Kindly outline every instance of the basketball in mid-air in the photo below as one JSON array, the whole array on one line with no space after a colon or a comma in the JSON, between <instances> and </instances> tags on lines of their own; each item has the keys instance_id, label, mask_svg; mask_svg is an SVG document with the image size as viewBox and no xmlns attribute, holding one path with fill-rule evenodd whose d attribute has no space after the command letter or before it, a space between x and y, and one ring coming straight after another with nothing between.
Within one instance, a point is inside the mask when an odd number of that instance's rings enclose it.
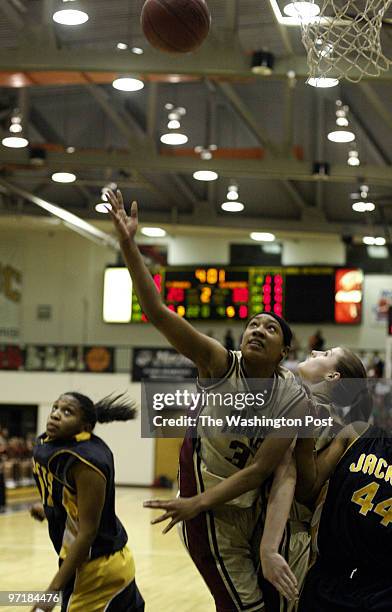
<instances>
[{"instance_id":1,"label":"basketball in mid-air","mask_svg":"<svg viewBox=\"0 0 392 612\"><path fill-rule=\"evenodd\" d=\"M196 50L202 43L208 34L211 20L208 6L204 0L146 0L142 9L141 18L142 29L147 39L152 46L162 51L174 53L184 53Z\"/></svg>"}]
</instances>

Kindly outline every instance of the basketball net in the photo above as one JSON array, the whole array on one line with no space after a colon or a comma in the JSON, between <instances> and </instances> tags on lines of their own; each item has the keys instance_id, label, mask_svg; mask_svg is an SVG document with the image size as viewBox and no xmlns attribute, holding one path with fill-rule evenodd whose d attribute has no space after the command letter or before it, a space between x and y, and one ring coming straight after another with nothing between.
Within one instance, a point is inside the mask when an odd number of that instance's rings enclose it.
<instances>
[{"instance_id":1,"label":"basketball net","mask_svg":"<svg viewBox=\"0 0 392 612\"><path fill-rule=\"evenodd\" d=\"M380 37L383 17L390 5L392 0L319 0L320 13L315 17L304 17L298 12L298 16L301 21L302 41L307 52L307 58L309 69L309 77L314 79L332 77L339 79L344 78L352 82L359 82L364 76L377 77L384 71L389 69L391 62L382 52ZM309 1L315 4L314 0Z\"/></svg>"}]
</instances>

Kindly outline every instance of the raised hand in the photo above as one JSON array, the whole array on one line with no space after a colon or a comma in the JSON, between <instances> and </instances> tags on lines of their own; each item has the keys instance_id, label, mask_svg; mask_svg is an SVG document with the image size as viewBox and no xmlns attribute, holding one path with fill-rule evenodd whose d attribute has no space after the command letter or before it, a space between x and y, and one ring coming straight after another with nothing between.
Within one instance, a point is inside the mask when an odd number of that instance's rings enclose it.
<instances>
[{"instance_id":1,"label":"raised hand","mask_svg":"<svg viewBox=\"0 0 392 612\"><path fill-rule=\"evenodd\" d=\"M138 221L137 201L133 201L130 209L130 214L128 215L125 209L122 195L119 189L116 194L111 190L107 190L106 195L107 199L110 204L107 209L111 216L118 238L120 242L128 242L133 240L137 231Z\"/></svg>"},{"instance_id":2,"label":"raised hand","mask_svg":"<svg viewBox=\"0 0 392 612\"><path fill-rule=\"evenodd\" d=\"M152 500L144 502L143 506L146 508L161 509L166 512L150 522L152 524L156 524L166 520L171 520L161 533L165 534L170 530L179 522L189 520L197 516L201 511L198 496L196 496L189 498L178 498L171 500Z\"/></svg>"}]
</instances>

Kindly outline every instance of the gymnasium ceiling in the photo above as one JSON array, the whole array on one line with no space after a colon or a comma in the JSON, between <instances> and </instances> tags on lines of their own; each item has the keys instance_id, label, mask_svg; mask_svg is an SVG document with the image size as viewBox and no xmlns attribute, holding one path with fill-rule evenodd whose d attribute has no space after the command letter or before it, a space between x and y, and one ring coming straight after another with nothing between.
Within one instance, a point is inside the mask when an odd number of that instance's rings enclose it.
<instances>
[{"instance_id":1,"label":"gymnasium ceiling","mask_svg":"<svg viewBox=\"0 0 392 612\"><path fill-rule=\"evenodd\" d=\"M383 233L392 219L392 69L377 80L364 80L359 84L344 82L330 90L317 90L305 84L308 69L298 27L279 27L268 0L208 0L213 25L209 37L198 53L174 56L150 48L138 24L143 0L81 0L91 19L77 28L55 25L51 19L56 0L0 0L0 116L3 132L8 128L11 111L19 105L25 109L30 149L9 149L0 145L0 220L11 215L44 215L18 188L60 206L90 221L102 221L103 216L94 211L104 185L112 181L118 184L127 200L138 199L143 221L150 224L218 227L220 231L240 228L281 232L320 232L361 236L373 230ZM357 168L347 166L348 145L330 143L325 135L334 126L336 98L350 105L350 117L362 164ZM187 109L181 125L190 139L181 152L159 143L168 118L164 105L169 102ZM255 76L250 69L252 51L265 48L275 56L274 72L269 76ZM352 211L350 196L363 183L369 184L371 200L377 204L375 213L358 214ZM246 209L238 215L220 210L231 178L239 184L240 199ZM132 74L146 81L143 91L123 94L110 86L115 76ZM50 174L62 169L75 172L79 180L70 186L53 183ZM210 184L194 181L192 173L199 169L215 169L221 178ZM219 148L211 161L203 161L193 151L194 146L214 144ZM329 177L323 180L312 173L315 160L330 163ZM385 25L383 32L384 51L392 58L392 27ZM115 48L118 41L144 48L143 56ZM36 148L45 159L36 165ZM295 79L288 79L287 71L295 71Z\"/></svg>"}]
</instances>

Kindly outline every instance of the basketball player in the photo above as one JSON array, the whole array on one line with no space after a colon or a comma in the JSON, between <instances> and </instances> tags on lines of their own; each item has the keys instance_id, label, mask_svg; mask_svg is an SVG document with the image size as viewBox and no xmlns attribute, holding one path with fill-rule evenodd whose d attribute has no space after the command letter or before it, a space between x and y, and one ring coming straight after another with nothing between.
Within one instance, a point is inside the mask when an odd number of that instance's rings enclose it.
<instances>
[{"instance_id":1,"label":"basketball player","mask_svg":"<svg viewBox=\"0 0 392 612\"><path fill-rule=\"evenodd\" d=\"M92 433L96 422L126 421L134 418L135 411L132 405L120 396L116 398L107 397L95 404L87 397L75 392L67 392L59 397L54 403L47 422L46 432L39 437L33 451L33 470L43 504L33 506L31 513L38 521L47 518L50 538L59 557L59 569L48 587L48 591L62 591L62 612L144 611L144 602L136 586L134 561L127 545L127 533L115 513L115 492L113 455L103 440ZM32 609L50 611L54 606L41 603Z\"/></svg>"},{"instance_id":2,"label":"basketball player","mask_svg":"<svg viewBox=\"0 0 392 612\"><path fill-rule=\"evenodd\" d=\"M307 575L299 607L300 612L347 612L353 610L364 612L389 612L392 608L392 590L390 564L390 552L392 544L392 499L391 495L392 473L392 448L391 433L359 421L347 426L325 450L317 455L313 451L313 440L301 440L296 451L298 470L297 496L301 501L311 503L319 494L325 482L329 480L324 504L322 508L317 537L318 556L316 562ZM334 355L319 360L317 367L320 371ZM365 387L361 395L366 396Z\"/></svg>"},{"instance_id":3,"label":"basketball player","mask_svg":"<svg viewBox=\"0 0 392 612\"><path fill-rule=\"evenodd\" d=\"M196 437L186 437L181 450L179 482L181 498L165 502L158 500L145 503L147 507L165 509L166 513L154 522L171 519L164 533L181 521L183 540L193 560L208 586L215 600L216 609L220 612L239 610L258 612L265 609L257 572L258 556L258 543L257 534L260 528L260 501L259 488L280 463L295 436L295 432L281 430L279 438L272 434L265 437L258 431L253 437L241 433L212 436L198 420ZM281 360L287 353L292 333L286 322L275 314L259 314L249 321L244 332L240 351L227 351L219 342L202 334L164 305L135 243L138 219L136 201L132 204L130 216L125 213L121 192L109 192L110 212L134 286L143 310L152 323L180 353L191 359L198 366L200 390L218 393L254 392L268 388L262 414L269 417L302 416L307 408L305 393L297 384L292 374L280 367ZM208 403L202 407L202 415L218 416L216 407Z\"/></svg>"},{"instance_id":4,"label":"basketball player","mask_svg":"<svg viewBox=\"0 0 392 612\"><path fill-rule=\"evenodd\" d=\"M288 507L293 499L296 479L296 466L286 460L275 476L268 501L268 506L260 552L263 575L276 589L264 582L263 589L267 612L290 612L298 606L294 601L286 602L283 597L292 599L292 591L289 587L289 581L295 581L298 590L301 590L310 559L310 527L313 511L295 500L292 505L287 526ZM319 452L328 445L347 423L361 419L366 421L369 417L371 404L367 388L366 372L360 359L348 348L336 347L327 351L312 351L311 358L299 365L299 373L311 395L313 405L318 417L333 416L333 427L318 429L315 450ZM341 412L343 406L349 406L349 412L344 416Z\"/></svg>"}]
</instances>

